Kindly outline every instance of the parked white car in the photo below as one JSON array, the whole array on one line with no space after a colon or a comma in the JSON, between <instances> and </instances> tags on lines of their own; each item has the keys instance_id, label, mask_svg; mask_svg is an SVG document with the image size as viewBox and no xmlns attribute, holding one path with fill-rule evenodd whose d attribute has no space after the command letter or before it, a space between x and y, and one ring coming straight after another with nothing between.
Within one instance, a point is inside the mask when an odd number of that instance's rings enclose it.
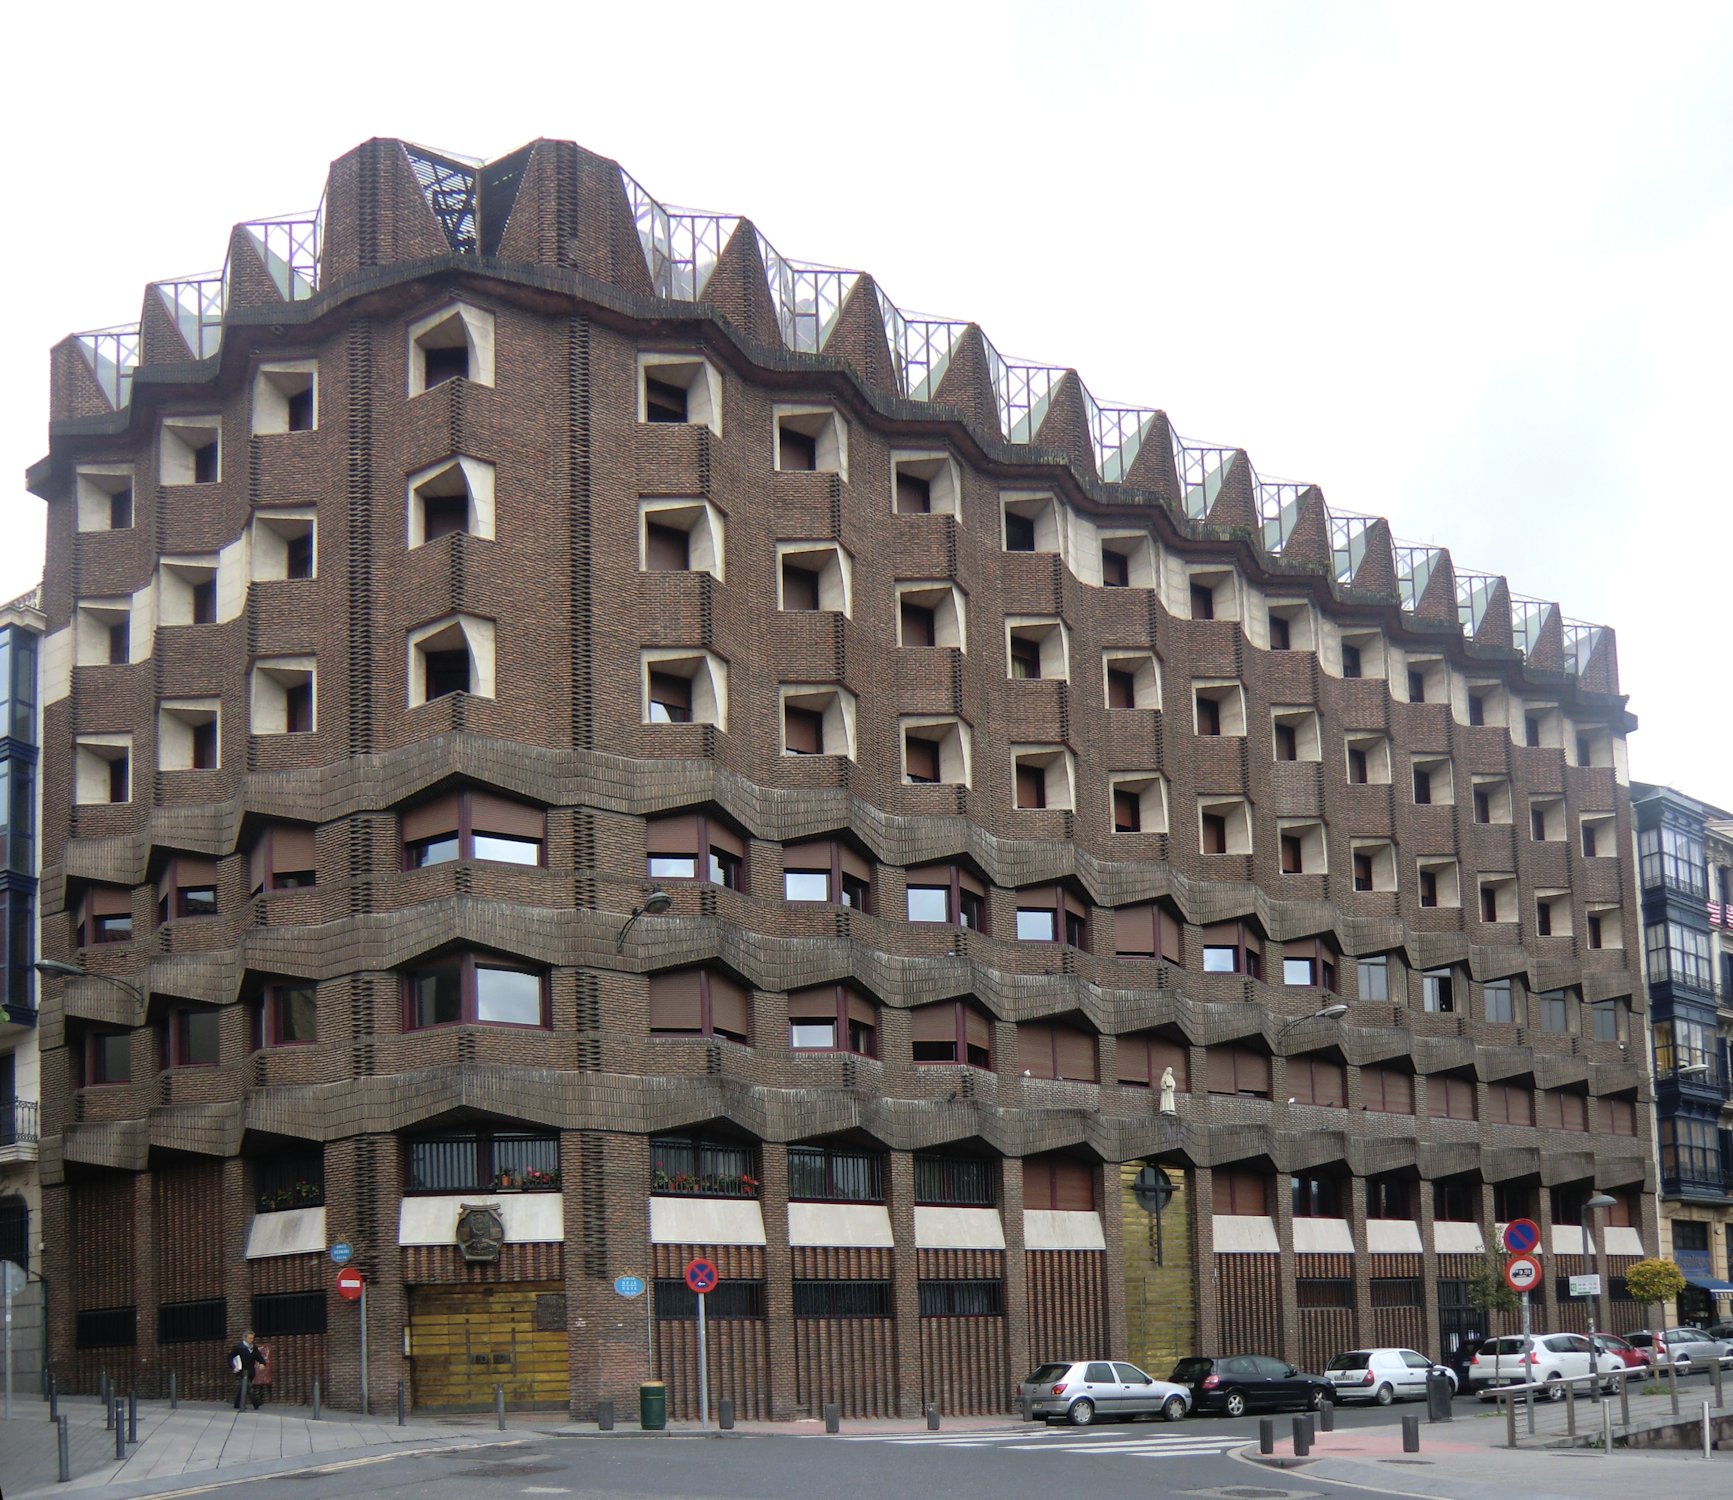
<instances>
[{"instance_id":1,"label":"parked white car","mask_svg":"<svg viewBox=\"0 0 1733 1500\"><path fill-rule=\"evenodd\" d=\"M1330 1361L1324 1372L1334 1387L1334 1400L1339 1403L1363 1400L1386 1406L1396 1399L1427 1399L1427 1377L1434 1372L1446 1376L1453 1396L1457 1386L1456 1376L1449 1368L1412 1349L1400 1348L1377 1348L1350 1351L1337 1355Z\"/></svg>"},{"instance_id":2,"label":"parked white car","mask_svg":"<svg viewBox=\"0 0 1733 1500\"><path fill-rule=\"evenodd\" d=\"M1468 1371L1470 1386L1487 1400L1495 1387L1546 1382L1545 1398L1555 1400L1564 1400L1566 1381L1580 1382L1579 1391L1586 1393L1592 1347L1588 1338L1577 1333L1533 1334L1525 1341L1520 1335L1487 1339L1471 1359ZM1624 1368L1610 1365L1606 1356L1597 1356L1597 1370L1603 1390L1616 1391L1624 1376Z\"/></svg>"}]
</instances>

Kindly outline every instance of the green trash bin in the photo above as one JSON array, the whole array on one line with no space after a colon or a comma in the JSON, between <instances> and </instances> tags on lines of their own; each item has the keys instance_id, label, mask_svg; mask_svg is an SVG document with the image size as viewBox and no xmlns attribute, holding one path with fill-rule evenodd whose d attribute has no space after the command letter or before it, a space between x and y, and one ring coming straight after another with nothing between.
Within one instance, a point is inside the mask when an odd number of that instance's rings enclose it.
<instances>
[{"instance_id":1,"label":"green trash bin","mask_svg":"<svg viewBox=\"0 0 1733 1500\"><path fill-rule=\"evenodd\" d=\"M639 1394L640 1426L643 1431L664 1431L667 1424L667 1395L665 1383L659 1381L649 1381L641 1384Z\"/></svg>"}]
</instances>

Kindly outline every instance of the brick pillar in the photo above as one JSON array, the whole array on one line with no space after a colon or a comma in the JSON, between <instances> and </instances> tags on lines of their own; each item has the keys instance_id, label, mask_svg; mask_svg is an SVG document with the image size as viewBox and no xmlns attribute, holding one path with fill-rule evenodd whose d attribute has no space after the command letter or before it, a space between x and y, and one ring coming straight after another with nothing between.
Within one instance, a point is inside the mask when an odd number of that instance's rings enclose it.
<instances>
[{"instance_id":1,"label":"brick pillar","mask_svg":"<svg viewBox=\"0 0 1733 1500\"><path fill-rule=\"evenodd\" d=\"M1015 1380L1034 1367L1035 1353L1032 1347L1029 1310L1029 1283L1025 1228L1025 1202L1022 1162L1018 1160L1004 1163L1002 1192L1005 1241L1006 1347L1011 1379ZM1000 1045L1000 1038L995 1036L995 1045Z\"/></svg>"},{"instance_id":2,"label":"brick pillar","mask_svg":"<svg viewBox=\"0 0 1733 1500\"><path fill-rule=\"evenodd\" d=\"M256 1206L250 1195L246 1159L236 1156L221 1161L221 1283L227 1298L227 1328L231 1336L252 1327L252 1288L250 1267L246 1257L246 1242ZM278 1387L277 1399L285 1399L289 1393ZM165 1388L158 1391L159 1396L167 1397Z\"/></svg>"},{"instance_id":3,"label":"brick pillar","mask_svg":"<svg viewBox=\"0 0 1733 1500\"><path fill-rule=\"evenodd\" d=\"M1220 1339L1219 1290L1213 1234L1213 1171L1207 1167L1196 1167L1191 1172L1193 1205L1191 1224L1197 1312L1197 1348L1216 1349ZM1202 1049L1193 1049L1194 1064L1202 1055Z\"/></svg>"},{"instance_id":4,"label":"brick pillar","mask_svg":"<svg viewBox=\"0 0 1733 1500\"><path fill-rule=\"evenodd\" d=\"M907 1419L919 1415L922 1402L922 1359L918 1288L919 1256L914 1234L914 1157L908 1152L891 1152L889 1160L889 1199L894 1243L892 1289L895 1322L897 1414Z\"/></svg>"},{"instance_id":5,"label":"brick pillar","mask_svg":"<svg viewBox=\"0 0 1733 1500\"><path fill-rule=\"evenodd\" d=\"M1277 1233L1279 1249L1278 1288L1281 1302L1279 1317L1281 1336L1280 1356L1290 1363L1299 1364L1301 1355L1297 1311L1297 1263L1294 1242L1293 1195L1288 1174L1277 1168L1273 1182L1274 1210L1273 1217ZM1277 1088L1285 1087L1285 1067L1277 1076ZM1278 1096L1285 1100L1286 1092ZM1277 1097L1273 1089L1272 1098Z\"/></svg>"},{"instance_id":6,"label":"brick pillar","mask_svg":"<svg viewBox=\"0 0 1733 1500\"><path fill-rule=\"evenodd\" d=\"M770 1417L776 1421L794 1418L797 1398L794 1322L792 1306L793 1252L789 1244L788 1173L788 1152L785 1144L764 1143L761 1148L761 1175L760 1198L766 1241L764 1253Z\"/></svg>"},{"instance_id":7,"label":"brick pillar","mask_svg":"<svg viewBox=\"0 0 1733 1500\"><path fill-rule=\"evenodd\" d=\"M1369 1244L1367 1224L1367 1184L1363 1177L1351 1176L1348 1212L1350 1233L1357 1252L1352 1258L1352 1290L1356 1341L1362 1345L1375 1343L1371 1299L1371 1286L1373 1259Z\"/></svg>"},{"instance_id":8,"label":"brick pillar","mask_svg":"<svg viewBox=\"0 0 1733 1500\"><path fill-rule=\"evenodd\" d=\"M1103 1273L1107 1316L1109 1348L1116 1350L1128 1349L1128 1327L1125 1276L1125 1202L1127 1192L1123 1184L1121 1165L1115 1161L1103 1164L1099 1174L1098 1198L1105 1241ZM1034 1368L1031 1363L1021 1368Z\"/></svg>"},{"instance_id":9,"label":"brick pillar","mask_svg":"<svg viewBox=\"0 0 1733 1500\"><path fill-rule=\"evenodd\" d=\"M1422 1287L1426 1343L1425 1347L1435 1358L1443 1356L1439 1290L1438 1286L1439 1276L1435 1229L1436 1221L1434 1196L1429 1183L1423 1180L1418 1185L1418 1218L1421 1239Z\"/></svg>"},{"instance_id":10,"label":"brick pillar","mask_svg":"<svg viewBox=\"0 0 1733 1500\"><path fill-rule=\"evenodd\" d=\"M114 1370L117 1388L124 1378L126 1390L144 1393L156 1388L159 1356L157 1314L160 1296L157 1268L160 1240L157 1226L155 1173L137 1173L132 1180L131 1207L133 1226L133 1300L136 1311L136 1340L130 1371Z\"/></svg>"}]
</instances>

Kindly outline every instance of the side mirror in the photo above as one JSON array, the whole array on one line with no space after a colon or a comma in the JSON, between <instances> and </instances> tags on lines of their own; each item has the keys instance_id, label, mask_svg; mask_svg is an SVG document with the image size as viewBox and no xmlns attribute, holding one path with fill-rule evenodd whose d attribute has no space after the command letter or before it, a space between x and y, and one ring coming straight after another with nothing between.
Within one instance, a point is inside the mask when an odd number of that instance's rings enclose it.
<instances>
[{"instance_id":1,"label":"side mirror","mask_svg":"<svg viewBox=\"0 0 1733 1500\"><path fill-rule=\"evenodd\" d=\"M1286 1369L1286 1375L1289 1377L1295 1377L1301 1373L1294 1367L1290 1365Z\"/></svg>"}]
</instances>

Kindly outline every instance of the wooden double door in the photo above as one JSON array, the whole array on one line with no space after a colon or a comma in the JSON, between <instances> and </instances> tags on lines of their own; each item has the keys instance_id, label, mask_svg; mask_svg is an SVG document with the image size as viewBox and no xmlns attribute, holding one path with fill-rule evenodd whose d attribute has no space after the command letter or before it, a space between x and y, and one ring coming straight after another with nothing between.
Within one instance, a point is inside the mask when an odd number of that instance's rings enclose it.
<instances>
[{"instance_id":1,"label":"wooden double door","mask_svg":"<svg viewBox=\"0 0 1733 1500\"><path fill-rule=\"evenodd\" d=\"M521 1282L486 1285L440 1285L408 1288L408 1326L413 1402L417 1407L456 1410L492 1408L496 1386L502 1387L508 1407L564 1409L569 1399L569 1361L564 1289L558 1282Z\"/></svg>"}]
</instances>

